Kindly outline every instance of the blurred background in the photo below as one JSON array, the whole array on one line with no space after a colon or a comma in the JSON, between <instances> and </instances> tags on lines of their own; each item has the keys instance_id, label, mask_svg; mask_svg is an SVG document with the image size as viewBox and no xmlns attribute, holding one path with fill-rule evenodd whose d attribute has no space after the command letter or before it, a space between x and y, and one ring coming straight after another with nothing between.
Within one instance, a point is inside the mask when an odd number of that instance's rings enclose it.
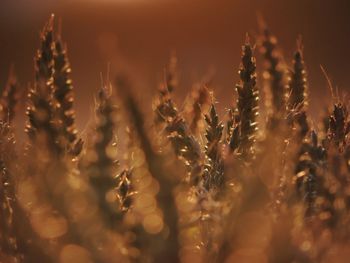
<instances>
[{"instance_id":1,"label":"blurred background","mask_svg":"<svg viewBox=\"0 0 350 263\"><path fill-rule=\"evenodd\" d=\"M180 86L177 92L177 100L180 105L193 84L201 80L209 72L216 71L213 81L216 97L220 102L221 110L232 103L235 83L239 80L237 72L240 61L241 46L244 42L246 32L250 33L253 43L258 30L256 15L260 11L273 33L277 36L287 62L291 63L292 55L296 45L296 39L300 33L303 36L311 97L310 111L316 118L330 99L330 93L327 87L327 83L320 69L320 63L326 69L335 87L345 93L350 89L350 0L243 0L219 1L193 0L189 1L155 0L47 0L1 0L0 7L0 84L5 85L10 65L14 63L19 80L24 87L33 82L33 57L39 45L39 33L51 13L55 13L57 20L61 20L63 40L67 43L76 95L77 121L80 129L84 128L89 116L94 95L100 84L100 72L106 72L111 53L118 53L117 63L129 69L135 82L134 88L137 95L145 104L146 110L151 108L151 99L163 77L163 71L172 50L176 50L179 62L180 78ZM256 52L258 62L260 55Z\"/></svg>"}]
</instances>

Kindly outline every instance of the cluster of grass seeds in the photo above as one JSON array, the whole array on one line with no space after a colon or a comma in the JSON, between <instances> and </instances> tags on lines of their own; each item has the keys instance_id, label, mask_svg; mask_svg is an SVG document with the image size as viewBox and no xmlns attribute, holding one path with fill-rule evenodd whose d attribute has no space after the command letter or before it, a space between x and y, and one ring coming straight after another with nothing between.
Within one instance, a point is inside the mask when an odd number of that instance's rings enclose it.
<instances>
[{"instance_id":1,"label":"cluster of grass seeds","mask_svg":"<svg viewBox=\"0 0 350 263\"><path fill-rule=\"evenodd\" d=\"M288 72L276 38L263 22L256 46L263 53L261 57L254 55L255 48L248 36L242 47L241 61L238 69L239 81L235 87L237 100L229 107L226 122L219 115L212 86L205 83L194 88L183 110L177 107L174 98L180 84L176 56L172 54L164 79L153 102L154 118L145 118L132 91L132 79L137 77L116 73L112 83L103 83L96 95L95 119L86 136L79 133L75 122L74 91L66 45L56 29L53 15L40 33L40 46L35 56L35 78L27 99L27 142L24 146L16 145L14 120L21 91L12 69L7 83L0 96L0 262L13 263L131 262L192 262L230 262L313 263L347 262L350 251L350 120L346 101L333 97L333 108L322 121L325 127L322 132L314 128L307 109L309 93L303 47L300 37ZM267 119L259 106L261 87L266 91ZM260 72L255 63L260 58L265 69ZM262 84L256 82L261 72L264 80Z\"/></svg>"}]
</instances>

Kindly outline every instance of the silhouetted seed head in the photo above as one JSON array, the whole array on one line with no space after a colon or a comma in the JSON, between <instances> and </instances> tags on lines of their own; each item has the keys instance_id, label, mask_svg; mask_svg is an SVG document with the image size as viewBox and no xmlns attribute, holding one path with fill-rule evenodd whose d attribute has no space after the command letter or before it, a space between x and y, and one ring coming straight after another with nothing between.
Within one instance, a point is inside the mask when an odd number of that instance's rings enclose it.
<instances>
[{"instance_id":1,"label":"silhouetted seed head","mask_svg":"<svg viewBox=\"0 0 350 263\"><path fill-rule=\"evenodd\" d=\"M176 153L178 156L183 158L186 164L190 165L196 163L200 157L200 148L194 137L188 134L187 126L182 126L182 119L175 119L173 123L169 127L168 131L171 131L168 137L172 143Z\"/></svg>"},{"instance_id":2,"label":"silhouetted seed head","mask_svg":"<svg viewBox=\"0 0 350 263\"><path fill-rule=\"evenodd\" d=\"M244 157L251 158L254 151L253 146L255 139L257 128L258 105L259 97L259 93L258 89L256 85L256 72L255 74L256 66L255 59L253 56L253 50L249 42L248 35L246 42L242 49L242 60L241 65L239 71L240 79L240 83L236 85L238 95L237 104L237 116L239 123L238 122L240 136L239 143L240 150Z\"/></svg>"},{"instance_id":3,"label":"silhouetted seed head","mask_svg":"<svg viewBox=\"0 0 350 263\"><path fill-rule=\"evenodd\" d=\"M334 109L332 114L329 118L329 127L328 136L339 148L342 152L344 146L345 146L347 136L350 131L350 123L348 120L348 113L346 107L341 103L339 103L334 105Z\"/></svg>"},{"instance_id":4,"label":"silhouetted seed head","mask_svg":"<svg viewBox=\"0 0 350 263\"><path fill-rule=\"evenodd\" d=\"M315 131L311 131L310 137L309 141L304 142L301 146L299 157L295 172L296 172L296 191L300 199L304 201L306 206L305 215L307 217L313 216L317 211L317 206L316 201L318 194L318 189L322 188L323 181L322 176L320 173L321 168L323 167L326 160L326 150L322 146L318 145L317 135Z\"/></svg>"},{"instance_id":5,"label":"silhouetted seed head","mask_svg":"<svg viewBox=\"0 0 350 263\"><path fill-rule=\"evenodd\" d=\"M207 144L205 148L207 153L208 157L214 160L216 159L216 158L219 154L219 143L221 140L223 129L223 125L219 120L214 104L212 104L210 108L209 114L205 114L205 120L207 124L207 127L205 136L207 140Z\"/></svg>"},{"instance_id":6,"label":"silhouetted seed head","mask_svg":"<svg viewBox=\"0 0 350 263\"><path fill-rule=\"evenodd\" d=\"M202 154L201 151L200 146L195 137L190 134L189 129L187 125L182 117L178 115L174 119L170 121L166 127L166 131L168 135L168 137L177 156L184 161L189 171L189 176L188 180L193 184L199 183L202 164L201 163Z\"/></svg>"},{"instance_id":7,"label":"silhouetted seed head","mask_svg":"<svg viewBox=\"0 0 350 263\"><path fill-rule=\"evenodd\" d=\"M294 126L298 130L299 138L303 139L306 135L309 130L309 127L306 112L307 107L308 103L307 98L307 79L305 67L303 57L303 49L301 37L297 40L297 49L295 53L294 52L293 68L290 79L288 83L288 120L291 126Z\"/></svg>"},{"instance_id":8,"label":"silhouetted seed head","mask_svg":"<svg viewBox=\"0 0 350 263\"><path fill-rule=\"evenodd\" d=\"M307 79L305 67L303 57L303 50L302 41L300 37L297 42L297 49L294 55L293 64L293 68L288 86L289 97L288 100L289 109L297 109L301 111L305 109L308 103L307 100Z\"/></svg>"},{"instance_id":9,"label":"silhouetted seed head","mask_svg":"<svg viewBox=\"0 0 350 263\"><path fill-rule=\"evenodd\" d=\"M202 155L200 146L195 137L191 133L187 123L178 111L169 91L163 85L159 92L158 99L155 103L154 108L157 117L156 120L156 124L162 123L164 127L164 130L173 148L176 155L183 160L188 169L188 180L193 184L197 184L199 181L202 168L202 161L201 163Z\"/></svg>"},{"instance_id":10,"label":"silhouetted seed head","mask_svg":"<svg viewBox=\"0 0 350 263\"><path fill-rule=\"evenodd\" d=\"M214 188L218 189L223 185L224 179L224 162L221 155L221 140L224 126L219 120L214 104L212 104L210 109L209 114L205 115L205 120L207 124L206 134L205 135L207 142L205 147L205 151L207 158L207 163L204 170L204 187L208 190Z\"/></svg>"},{"instance_id":11,"label":"silhouetted seed head","mask_svg":"<svg viewBox=\"0 0 350 263\"><path fill-rule=\"evenodd\" d=\"M72 81L70 77L71 70L67 55L67 52L61 41L60 36L58 38L54 43L55 47L54 52L54 73L53 77L54 89L55 114L59 136L59 140L63 147L69 152L73 153L74 144L77 139L77 132L75 126L75 112L73 106L74 101ZM78 149L76 147L74 153L79 154L76 150Z\"/></svg>"},{"instance_id":12,"label":"silhouetted seed head","mask_svg":"<svg viewBox=\"0 0 350 263\"><path fill-rule=\"evenodd\" d=\"M40 143L39 148L41 147L46 148L47 152L56 156L64 153L64 149L59 141L57 129L54 120L54 107L52 99L53 87L54 59L53 58L54 49L53 34L53 21L54 17L52 16L41 34L41 48L39 49L35 58L35 81L33 89L30 90L29 95L29 102L30 104L27 109L28 123L26 127L26 131L33 145L37 146L38 140L45 143Z\"/></svg>"},{"instance_id":13,"label":"silhouetted seed head","mask_svg":"<svg viewBox=\"0 0 350 263\"><path fill-rule=\"evenodd\" d=\"M40 49L37 52L35 60L35 66L36 70L35 73L36 81L40 87L37 88L42 88L44 93L46 92L48 86L52 85L52 81L54 66L53 55L54 43L53 30L54 16L52 15L40 35L41 43ZM41 84L47 84L46 85Z\"/></svg>"}]
</instances>

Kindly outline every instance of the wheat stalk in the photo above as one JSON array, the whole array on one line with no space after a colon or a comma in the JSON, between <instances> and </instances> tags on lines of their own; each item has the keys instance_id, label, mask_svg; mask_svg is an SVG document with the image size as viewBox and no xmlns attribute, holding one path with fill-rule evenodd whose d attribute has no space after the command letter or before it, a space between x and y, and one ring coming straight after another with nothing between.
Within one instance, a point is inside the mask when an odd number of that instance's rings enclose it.
<instances>
[{"instance_id":1,"label":"wheat stalk","mask_svg":"<svg viewBox=\"0 0 350 263\"><path fill-rule=\"evenodd\" d=\"M215 188L219 188L223 186L224 180L224 162L221 153L221 140L224 126L220 121L219 123L219 118L216 112L215 106L216 105L212 104L210 109L209 114L205 115L205 120L207 124L206 134L205 135L207 142L205 147L205 151L207 158L207 163L204 169L204 187L208 190Z\"/></svg>"},{"instance_id":2,"label":"wheat stalk","mask_svg":"<svg viewBox=\"0 0 350 263\"><path fill-rule=\"evenodd\" d=\"M40 36L41 38L41 46L35 58L35 81L33 89L30 90L29 95L30 106L28 106L27 111L28 123L26 127L26 131L33 145L43 141L43 147L47 148L49 154L60 155L62 154L63 150L57 139L58 134L53 120L54 114L54 106L52 103L54 62L53 58L54 54L53 25L54 16L52 16L44 28Z\"/></svg>"},{"instance_id":3,"label":"wheat stalk","mask_svg":"<svg viewBox=\"0 0 350 263\"><path fill-rule=\"evenodd\" d=\"M199 144L194 136L190 132L189 128L185 120L179 112L176 106L171 97L171 95L167 88L163 86L159 91L158 101L156 101L155 113L159 118L157 119L162 122L165 127L165 131L177 156L184 161L188 169L188 176L187 180L191 182L191 184L197 184L201 179L202 164L201 159L202 159L202 155Z\"/></svg>"},{"instance_id":4,"label":"wheat stalk","mask_svg":"<svg viewBox=\"0 0 350 263\"><path fill-rule=\"evenodd\" d=\"M293 59L293 68L292 72L288 86L289 93L288 102L289 108L292 109L298 108L300 110L305 110L308 104L307 97L307 78L304 60L303 51L303 47L301 38L299 38L297 42L297 49L294 54Z\"/></svg>"},{"instance_id":5,"label":"wheat stalk","mask_svg":"<svg viewBox=\"0 0 350 263\"><path fill-rule=\"evenodd\" d=\"M329 118L329 124L328 137L335 143L338 148L339 146L339 150L343 151L343 149L346 144L346 137L350 130L350 124L348 120L348 114L346 106L341 103L336 103L338 104L334 104L334 108L332 114Z\"/></svg>"},{"instance_id":6,"label":"wheat stalk","mask_svg":"<svg viewBox=\"0 0 350 263\"><path fill-rule=\"evenodd\" d=\"M324 164L326 159L326 151L322 146L318 144L318 140L317 135L313 130L310 135L311 139L303 143L300 150L299 156L299 160L297 164L295 172L296 172L295 182L297 194L299 195L299 198L305 202L306 206L305 216L308 217L313 216L316 210L315 204L317 196L318 195L317 190L320 184L320 177L323 175L320 175L319 171Z\"/></svg>"},{"instance_id":7,"label":"wheat stalk","mask_svg":"<svg viewBox=\"0 0 350 263\"><path fill-rule=\"evenodd\" d=\"M178 221L175 203L173 195L173 181L169 180L169 178L176 178L171 176L165 176L166 172L163 164L164 162L160 156L153 150L152 144L145 130L143 118L134 98L130 94L130 85L125 76L119 75L116 80L116 85L120 94L121 94L125 107L129 115L131 122L140 141L141 147L145 155L147 165L149 170L152 175L158 182L160 186L160 189L157 195L157 201L163 212L164 223L166 224L169 232L166 239L161 238L163 242L162 248L154 256L154 262L160 262L166 260L170 262L178 262L179 257L178 252L179 252L178 233Z\"/></svg>"},{"instance_id":8,"label":"wheat stalk","mask_svg":"<svg viewBox=\"0 0 350 263\"><path fill-rule=\"evenodd\" d=\"M82 148L77 141L77 131L75 127L75 112L73 106L74 101L72 81L70 77L71 70L70 65L68 59L66 47L63 46L60 36L58 36L54 44L54 54L53 58L54 62L54 72L53 77L54 91L53 96L55 100L55 107L56 121L58 124L59 141L62 146L69 151L72 152L74 151L74 155L78 155ZM78 143L76 148L75 143Z\"/></svg>"},{"instance_id":9,"label":"wheat stalk","mask_svg":"<svg viewBox=\"0 0 350 263\"><path fill-rule=\"evenodd\" d=\"M265 70L263 74L264 79L267 84L265 88L266 96L266 105L268 109L270 116L270 127L273 128L278 123L273 123L276 121L278 122L278 119L284 118L286 111L286 98L285 75L283 61L282 56L278 49L277 43L277 39L271 32L264 22L260 22L261 33L261 37L260 50L262 54L265 61Z\"/></svg>"},{"instance_id":10,"label":"wheat stalk","mask_svg":"<svg viewBox=\"0 0 350 263\"><path fill-rule=\"evenodd\" d=\"M258 109L259 93L258 89L256 85L256 72L255 74L256 66L255 59L253 55L253 50L249 42L249 38L247 34L246 42L242 49L242 53L241 66L239 70L240 82L236 87L238 95L237 106L237 116L239 123L238 123L240 131L239 146L240 150L242 153L243 157L248 159L251 158L254 153L253 145L254 145L256 133L258 128L257 123Z\"/></svg>"},{"instance_id":11,"label":"wheat stalk","mask_svg":"<svg viewBox=\"0 0 350 263\"><path fill-rule=\"evenodd\" d=\"M111 195L118 184L117 175L115 170L118 164L116 160L111 157L111 151L113 147L115 125L114 121L115 111L115 107L110 94L111 90L106 87L101 87L98 93L97 102L98 104L96 108L97 122L95 130L96 132L96 138L91 150L87 154L88 160L90 155L94 157L87 165L87 171L89 175L89 179L92 186L96 192L100 211L108 227L115 228L115 226L121 218L121 214L118 209L116 201L112 202L106 200L106 195L109 194Z\"/></svg>"},{"instance_id":12,"label":"wheat stalk","mask_svg":"<svg viewBox=\"0 0 350 263\"><path fill-rule=\"evenodd\" d=\"M294 54L293 64L293 68L287 89L289 94L288 99L288 109L290 116L292 124L296 124L298 131L299 129L300 139L304 138L307 134L309 130L309 126L306 112L308 104L307 97L307 77L303 55L303 47L301 37L297 40L297 49Z\"/></svg>"}]
</instances>

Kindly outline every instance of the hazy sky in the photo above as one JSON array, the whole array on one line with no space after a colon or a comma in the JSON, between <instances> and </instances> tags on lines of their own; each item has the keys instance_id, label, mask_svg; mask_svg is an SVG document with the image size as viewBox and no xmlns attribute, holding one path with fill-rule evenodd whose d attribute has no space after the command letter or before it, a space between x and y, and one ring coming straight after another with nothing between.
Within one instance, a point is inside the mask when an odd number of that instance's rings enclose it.
<instances>
[{"instance_id":1,"label":"hazy sky","mask_svg":"<svg viewBox=\"0 0 350 263\"><path fill-rule=\"evenodd\" d=\"M326 82L319 68L320 64L324 65L336 86L343 90L349 90L350 80L350 0L233 0L229 1L139 0L54 1L8 0L0 0L0 82L3 86L11 61L15 64L21 83L25 85L33 80L33 56L38 46L38 33L52 12L62 19L62 35L68 46L73 72L73 78L76 91L79 125L83 126L87 119L87 112L93 100L93 95L100 83L100 71L105 72L109 54L100 53L101 42L107 40L118 48L121 54L117 62L133 69L133 77L137 83L135 88L145 101L151 98L162 75L162 71L171 50L176 49L178 55L181 72L181 85L178 93L180 98L184 98L184 91L190 89L192 83L201 79L209 69L216 68L214 82L218 99L227 104L230 100L234 85L238 78L237 72L242 44L247 31L251 34L253 41L257 31L256 12L261 12L272 30L278 37L286 59L289 63L295 46L295 40L299 34L303 34L305 49L305 57L309 71L310 87L312 95L311 108L314 113L318 111L321 104L326 102L329 94L326 87ZM257 53L258 62L260 58Z\"/></svg>"}]
</instances>

